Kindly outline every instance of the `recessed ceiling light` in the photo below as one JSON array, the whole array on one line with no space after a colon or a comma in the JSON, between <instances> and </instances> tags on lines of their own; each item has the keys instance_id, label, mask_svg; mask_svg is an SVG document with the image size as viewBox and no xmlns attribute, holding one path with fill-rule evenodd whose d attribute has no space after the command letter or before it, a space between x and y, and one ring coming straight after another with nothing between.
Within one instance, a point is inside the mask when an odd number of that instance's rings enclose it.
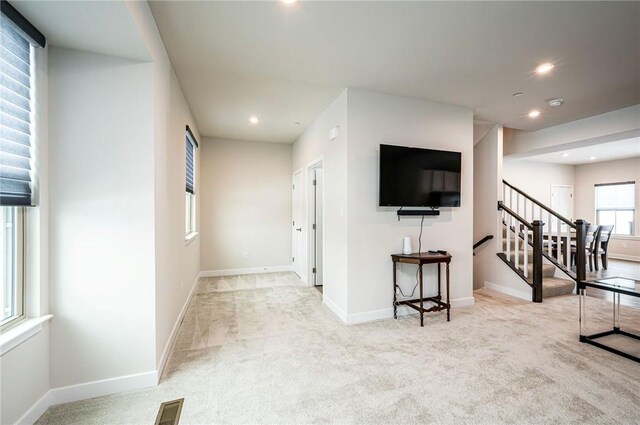
<instances>
[{"instance_id":1,"label":"recessed ceiling light","mask_svg":"<svg viewBox=\"0 0 640 425\"><path fill-rule=\"evenodd\" d=\"M553 63L543 63L536 68L536 73L541 74L546 74L550 72L555 66Z\"/></svg>"},{"instance_id":2,"label":"recessed ceiling light","mask_svg":"<svg viewBox=\"0 0 640 425\"><path fill-rule=\"evenodd\" d=\"M588 158L590 159L588 160L592 160L591 161L598 159L594 156L592 156Z\"/></svg>"},{"instance_id":3,"label":"recessed ceiling light","mask_svg":"<svg viewBox=\"0 0 640 425\"><path fill-rule=\"evenodd\" d=\"M297 2L297 0L281 0L283 3L288 4L292 4Z\"/></svg>"},{"instance_id":4,"label":"recessed ceiling light","mask_svg":"<svg viewBox=\"0 0 640 425\"><path fill-rule=\"evenodd\" d=\"M254 125L258 124L259 123L259 119L255 116L251 116L249 119L249 122Z\"/></svg>"},{"instance_id":5,"label":"recessed ceiling light","mask_svg":"<svg viewBox=\"0 0 640 425\"><path fill-rule=\"evenodd\" d=\"M523 95L523 93L521 92L517 92L512 95L514 97L518 97Z\"/></svg>"},{"instance_id":6,"label":"recessed ceiling light","mask_svg":"<svg viewBox=\"0 0 640 425\"><path fill-rule=\"evenodd\" d=\"M560 98L556 98L548 100L548 105L553 107L557 107L562 105L564 101L564 99Z\"/></svg>"},{"instance_id":7,"label":"recessed ceiling light","mask_svg":"<svg viewBox=\"0 0 640 425\"><path fill-rule=\"evenodd\" d=\"M528 115L531 118L536 118L542 113L538 110L533 110L529 112Z\"/></svg>"},{"instance_id":8,"label":"recessed ceiling light","mask_svg":"<svg viewBox=\"0 0 640 425\"><path fill-rule=\"evenodd\" d=\"M568 157L569 155L569 153L563 153L562 156L564 158Z\"/></svg>"}]
</instances>

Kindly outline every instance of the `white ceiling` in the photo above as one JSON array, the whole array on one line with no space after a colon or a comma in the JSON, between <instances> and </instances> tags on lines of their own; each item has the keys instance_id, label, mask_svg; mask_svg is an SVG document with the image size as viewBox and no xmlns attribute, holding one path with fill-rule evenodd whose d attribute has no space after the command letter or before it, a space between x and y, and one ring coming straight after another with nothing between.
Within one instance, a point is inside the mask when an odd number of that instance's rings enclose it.
<instances>
[{"instance_id":1,"label":"white ceiling","mask_svg":"<svg viewBox=\"0 0 640 425\"><path fill-rule=\"evenodd\" d=\"M125 3L121 1L14 1L10 3L37 28L46 36L49 45L141 60L150 60L150 56L144 44L133 19Z\"/></svg>"},{"instance_id":2,"label":"white ceiling","mask_svg":"<svg viewBox=\"0 0 640 425\"><path fill-rule=\"evenodd\" d=\"M628 158L637 157L639 161L638 165L640 168L640 137L637 137L618 141L588 146L567 150L527 157L520 159L531 161L571 165L576 165L594 162L602 162ZM595 156L595 159L589 159Z\"/></svg>"},{"instance_id":3,"label":"white ceiling","mask_svg":"<svg viewBox=\"0 0 640 425\"><path fill-rule=\"evenodd\" d=\"M474 108L476 119L526 130L536 130L640 103L640 2L613 3L603 2L317 2L301 1L290 6L279 2L207 2L151 1L151 7L172 62L201 132L209 136L277 142L292 142L345 87L353 86ZM550 76L534 76L535 66L547 60L558 64ZM546 99L564 97L565 105L554 109L546 105ZM526 114L532 108L542 109L542 116L536 120L527 119ZM249 126L248 119L253 113L262 120L258 126ZM514 92L524 92L523 96L512 98Z\"/></svg>"}]
</instances>

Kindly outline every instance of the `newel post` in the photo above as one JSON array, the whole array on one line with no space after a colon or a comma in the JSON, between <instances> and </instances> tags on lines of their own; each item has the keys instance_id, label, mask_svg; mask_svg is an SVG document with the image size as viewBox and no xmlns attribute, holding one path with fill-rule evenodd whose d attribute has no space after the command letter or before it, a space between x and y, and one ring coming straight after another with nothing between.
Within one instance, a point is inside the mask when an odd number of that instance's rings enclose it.
<instances>
[{"instance_id":1,"label":"newel post","mask_svg":"<svg viewBox=\"0 0 640 425\"><path fill-rule=\"evenodd\" d=\"M586 242L587 224L584 220L580 219L574 223L576 227L576 279L578 282L586 280Z\"/></svg>"},{"instance_id":2,"label":"newel post","mask_svg":"<svg viewBox=\"0 0 640 425\"><path fill-rule=\"evenodd\" d=\"M533 231L533 259L532 263L533 267L533 273L532 282L533 286L532 297L532 302L542 302L543 294L543 242L543 229L544 223L539 220L532 221Z\"/></svg>"}]
</instances>

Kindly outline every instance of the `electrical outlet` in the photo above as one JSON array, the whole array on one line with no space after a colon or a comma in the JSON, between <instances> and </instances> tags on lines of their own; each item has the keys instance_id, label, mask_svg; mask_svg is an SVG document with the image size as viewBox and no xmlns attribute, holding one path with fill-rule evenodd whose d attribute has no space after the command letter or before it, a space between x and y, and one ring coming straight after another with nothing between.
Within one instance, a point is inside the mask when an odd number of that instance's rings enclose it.
<instances>
[{"instance_id":1,"label":"electrical outlet","mask_svg":"<svg viewBox=\"0 0 640 425\"><path fill-rule=\"evenodd\" d=\"M243 252L242 257L244 259L248 259L249 255L248 252Z\"/></svg>"},{"instance_id":2,"label":"electrical outlet","mask_svg":"<svg viewBox=\"0 0 640 425\"><path fill-rule=\"evenodd\" d=\"M621 244L621 248L625 249L627 248L627 244L626 242L622 242Z\"/></svg>"}]
</instances>

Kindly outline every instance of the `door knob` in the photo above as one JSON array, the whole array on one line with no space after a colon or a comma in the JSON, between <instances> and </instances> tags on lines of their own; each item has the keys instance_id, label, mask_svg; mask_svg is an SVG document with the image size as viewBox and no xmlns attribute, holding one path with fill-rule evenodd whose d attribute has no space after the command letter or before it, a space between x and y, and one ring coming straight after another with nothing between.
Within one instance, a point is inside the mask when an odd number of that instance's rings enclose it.
<instances>
[{"instance_id":1,"label":"door knob","mask_svg":"<svg viewBox=\"0 0 640 425\"><path fill-rule=\"evenodd\" d=\"M297 228L296 231L300 231L301 233L302 229L303 228Z\"/></svg>"}]
</instances>

